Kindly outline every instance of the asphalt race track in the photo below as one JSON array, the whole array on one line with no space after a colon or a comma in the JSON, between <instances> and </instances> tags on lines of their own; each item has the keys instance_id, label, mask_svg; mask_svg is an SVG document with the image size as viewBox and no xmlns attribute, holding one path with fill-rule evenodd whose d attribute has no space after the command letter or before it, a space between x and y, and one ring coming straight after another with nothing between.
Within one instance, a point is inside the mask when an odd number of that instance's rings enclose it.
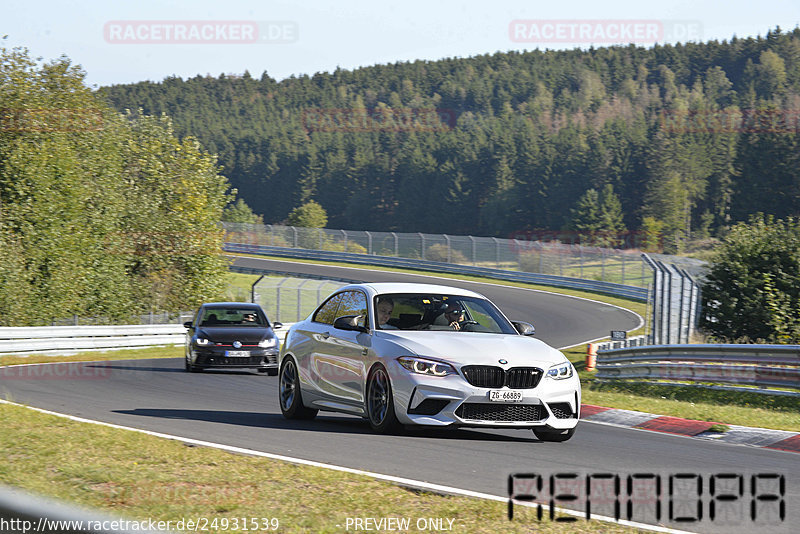
<instances>
[{"instance_id":1,"label":"asphalt race track","mask_svg":"<svg viewBox=\"0 0 800 534\"><path fill-rule=\"evenodd\" d=\"M670 522L671 527L696 532L750 532L757 527L769 532L796 532L800 511L800 454L711 442L666 434L618 428L585 422L580 424L574 438L566 443L539 443L529 430L466 430L438 431L411 429L398 436L375 436L361 419L343 415L322 413L311 422L287 421L281 416L277 399L277 377L234 371L184 373L182 359L152 359L41 366L39 371L0 374L0 393L3 398L62 413L128 426L418 480L506 497L509 474L534 473L541 475L577 474L582 482L587 476L608 473L622 477L622 517L626 514L625 482L627 475L661 475L661 524L669 517L696 517L698 494L703 506L703 522ZM442 283L475 289L492 299L510 318L534 322L539 337L556 346L566 346L607 335L610 329L632 329L640 323L637 315L598 303L512 288L437 280ZM399 274L241 258L236 263L286 271L308 269L318 274L335 271L331 276L378 281L388 280L423 281L424 276ZM715 475L743 475L743 493L732 500L718 500L716 521L709 521L711 480ZM652 494L645 492L644 497L634 497L633 521L657 524ZM769 495L780 491L765 475L783 474L786 484L783 499L770 500ZM612 504L593 502L592 514L613 515ZM86 366L71 372L44 371L41 367ZM716 495L736 493L720 484L724 477L716 478ZM655 479L639 476L633 484L646 484ZM781 500L785 506L785 521L778 520ZM676 487L670 505L670 475ZM751 520L751 504L756 503L757 519ZM758 482L753 499L752 476Z\"/></svg>"}]
</instances>

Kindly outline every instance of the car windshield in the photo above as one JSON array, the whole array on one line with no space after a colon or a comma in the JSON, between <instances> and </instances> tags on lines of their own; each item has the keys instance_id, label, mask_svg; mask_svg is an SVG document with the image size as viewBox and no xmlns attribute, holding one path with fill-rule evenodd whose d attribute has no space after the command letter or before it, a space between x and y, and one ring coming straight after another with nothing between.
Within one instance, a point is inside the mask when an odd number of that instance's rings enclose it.
<instances>
[{"instance_id":1,"label":"car windshield","mask_svg":"<svg viewBox=\"0 0 800 534\"><path fill-rule=\"evenodd\" d=\"M204 310L202 319L201 326L235 326L239 327L244 326L262 327L266 326L266 319L258 311L251 308L239 308L232 307L228 308L208 308Z\"/></svg>"},{"instance_id":2,"label":"car windshield","mask_svg":"<svg viewBox=\"0 0 800 534\"><path fill-rule=\"evenodd\" d=\"M508 334L517 334L516 330L492 303L485 299L458 295L415 293L413 294L386 294L375 297L375 324L382 330L403 330L469 332Z\"/></svg>"}]
</instances>

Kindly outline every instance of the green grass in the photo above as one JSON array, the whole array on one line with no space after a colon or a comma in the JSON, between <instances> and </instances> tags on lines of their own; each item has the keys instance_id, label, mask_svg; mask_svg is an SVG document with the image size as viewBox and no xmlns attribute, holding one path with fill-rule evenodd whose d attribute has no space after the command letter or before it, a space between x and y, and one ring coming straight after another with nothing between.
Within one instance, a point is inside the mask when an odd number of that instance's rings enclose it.
<instances>
[{"instance_id":1,"label":"green grass","mask_svg":"<svg viewBox=\"0 0 800 534\"><path fill-rule=\"evenodd\" d=\"M517 506L515 522L507 521L505 504L461 497L444 496L407 489L373 479L267 459L246 457L125 431L79 423L7 405L0 405L0 414L4 423L0 439L0 482L101 509L132 518L154 518L173 521L194 517L232 521L236 517L277 517L280 532L342 532L347 517L441 517L455 520L454 532L564 532L564 525L537 521L533 512ZM584 403L718 422L717 432L732 424L800 431L800 402L791 398L646 384L598 384L584 368L584 346L563 351L575 363L583 380ZM40 356L0 357L0 365L40 362L182 357L182 346L86 353L65 357ZM582 297L615 304L645 315L646 304L578 291L467 276L466 280L522 287ZM568 526L569 532L634 532L628 527L581 520ZM256 277L251 275L230 274L231 284L247 291ZM429 273L446 279L449 275Z\"/></svg>"},{"instance_id":2,"label":"green grass","mask_svg":"<svg viewBox=\"0 0 800 534\"><path fill-rule=\"evenodd\" d=\"M661 385L654 383L597 381L594 377L594 372L585 371L585 351L582 346L562 351L575 366L581 379L583 403L615 408L631 410L711 422L800 432L800 397L767 395L757 393L726 391L687 385Z\"/></svg>"},{"instance_id":3,"label":"green grass","mask_svg":"<svg viewBox=\"0 0 800 534\"><path fill-rule=\"evenodd\" d=\"M210 532L268 532L268 529L232 528L237 517L277 519L279 532L337 533L345 531L347 517L410 517L412 526L421 518L442 518L453 521L453 532L476 533L565 532L563 523L537 522L534 510L516 506L514 522L507 519L505 503L412 490L368 477L263 458L244 456L134 432L77 422L7 404L0 404L3 431L0 436L0 482L90 507L131 519L173 521L203 518L212 524L215 519L219 527ZM569 524L569 532L596 533L629 533L637 530L613 524L581 520Z\"/></svg>"}]
</instances>

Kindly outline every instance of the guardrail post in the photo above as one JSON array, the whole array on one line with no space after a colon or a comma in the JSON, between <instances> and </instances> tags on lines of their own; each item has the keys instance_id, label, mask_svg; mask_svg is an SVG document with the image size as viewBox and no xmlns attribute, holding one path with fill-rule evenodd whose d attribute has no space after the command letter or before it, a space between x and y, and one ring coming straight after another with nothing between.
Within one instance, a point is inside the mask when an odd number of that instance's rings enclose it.
<instances>
[{"instance_id":1,"label":"guardrail post","mask_svg":"<svg viewBox=\"0 0 800 534\"><path fill-rule=\"evenodd\" d=\"M472 258L472 262L474 267L476 264L476 241L474 237L470 235L471 236L468 236L471 242Z\"/></svg>"}]
</instances>

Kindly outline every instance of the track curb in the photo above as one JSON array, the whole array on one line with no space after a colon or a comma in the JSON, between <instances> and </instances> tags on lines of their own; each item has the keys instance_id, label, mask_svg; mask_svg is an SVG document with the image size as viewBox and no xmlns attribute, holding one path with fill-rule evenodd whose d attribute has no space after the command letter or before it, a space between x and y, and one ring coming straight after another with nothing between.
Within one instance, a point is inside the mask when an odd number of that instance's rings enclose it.
<instances>
[{"instance_id":1,"label":"track curb","mask_svg":"<svg viewBox=\"0 0 800 534\"><path fill-rule=\"evenodd\" d=\"M595 405L583 404L581 408L581 420L634 429L674 434L688 437L740 445L744 445L800 453L800 433L734 425L725 425L730 429L724 432L712 430L713 426L721 424L715 422L701 421L628 410L609 408Z\"/></svg>"}]
</instances>

